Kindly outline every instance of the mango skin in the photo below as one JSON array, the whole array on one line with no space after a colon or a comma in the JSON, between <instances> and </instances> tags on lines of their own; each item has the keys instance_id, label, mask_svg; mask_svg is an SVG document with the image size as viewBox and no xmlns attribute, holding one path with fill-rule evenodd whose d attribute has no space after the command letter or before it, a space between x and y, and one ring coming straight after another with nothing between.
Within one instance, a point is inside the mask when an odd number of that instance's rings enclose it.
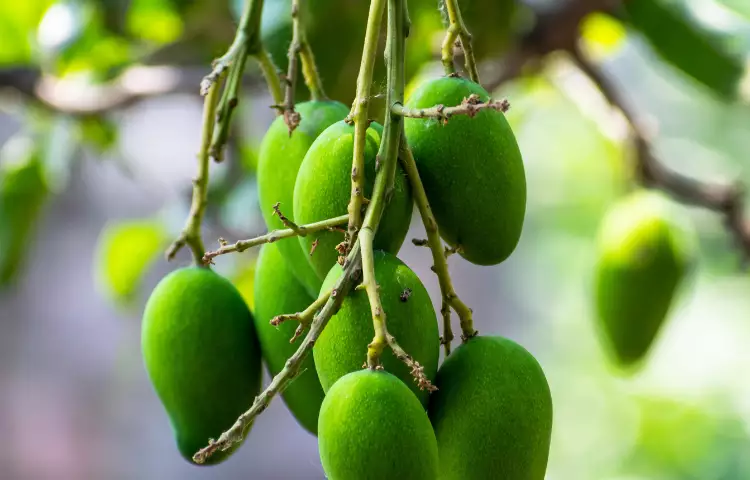
<instances>
[{"instance_id":1,"label":"mango skin","mask_svg":"<svg viewBox=\"0 0 750 480\"><path fill-rule=\"evenodd\" d=\"M299 345L299 341L293 344L289 342L298 326L297 322L287 321L275 328L269 323L276 315L301 312L311 304L314 300L289 269L288 264L277 247L281 242L264 245L261 249L256 263L255 272L254 291L255 305L254 318L263 357L271 375L275 375L282 370L288 358L294 354ZM318 379L312 354L308 356L302 363L299 376L282 392L282 398L291 412L300 424L313 435L317 435L317 428L319 409L325 395Z\"/></svg>"},{"instance_id":2,"label":"mango skin","mask_svg":"<svg viewBox=\"0 0 750 480\"><path fill-rule=\"evenodd\" d=\"M146 370L156 392L167 412L175 434L179 451L186 460L192 462L192 456L201 448L207 445L209 438L219 438L252 403L260 388L261 374L260 350L254 329L252 316L240 294L229 281L207 268L190 267L177 270L164 277L151 294L144 311L142 327L142 350ZM205 464L216 464L226 459L237 447L212 455Z\"/></svg>"},{"instance_id":3,"label":"mango skin","mask_svg":"<svg viewBox=\"0 0 750 480\"><path fill-rule=\"evenodd\" d=\"M445 126L437 119L405 118L405 133L412 149L423 184L443 239L454 247L462 246L461 256L477 265L495 265L506 259L514 250L521 236L526 206L526 182L522 157L514 135L503 113L484 109L473 118L465 115L452 117ZM410 108L429 108L437 105L456 106L472 94L478 95L482 101L487 101L490 95L480 86L464 78L441 77L427 81L415 89L405 105Z\"/></svg>"},{"instance_id":4,"label":"mango skin","mask_svg":"<svg viewBox=\"0 0 750 480\"><path fill-rule=\"evenodd\" d=\"M297 104L295 110L301 114L301 121L290 137L288 129L281 116L277 117L269 128L260 146L257 175L260 205L265 222L269 230L286 228L278 217L274 214L273 205L279 201L282 213L294 222L295 216L293 200L294 187L298 172L305 155L316 138L329 126L347 116L350 110L340 102L327 101L311 101ZM322 279L311 267L307 253L302 250L296 240L278 242L278 247L295 276L306 287L308 295L313 296L317 295Z\"/></svg>"},{"instance_id":5,"label":"mango skin","mask_svg":"<svg viewBox=\"0 0 750 480\"><path fill-rule=\"evenodd\" d=\"M375 480L400 478L414 480L434 480L438 474L438 450L434 434L425 411L417 400L399 379L386 372L367 369L351 373L338 380L330 389L322 405L319 421L319 449L322 465L328 478L332 480Z\"/></svg>"},{"instance_id":6,"label":"mango skin","mask_svg":"<svg viewBox=\"0 0 750 480\"><path fill-rule=\"evenodd\" d=\"M440 453L440 480L452 480L501 478L505 480L544 480L549 453L553 413L551 394L543 370L535 358L521 346L506 338L477 336L457 348L445 361L438 372L435 384L438 389L430 398L429 414L436 436Z\"/></svg>"},{"instance_id":7,"label":"mango skin","mask_svg":"<svg viewBox=\"0 0 750 480\"><path fill-rule=\"evenodd\" d=\"M294 191L294 211L298 223L305 224L346 214L351 194L351 170L352 166L354 127L341 120L328 128L312 143L300 167ZM379 228L374 240L374 248L394 253L398 252L407 234L412 215L413 205L409 183L402 168L398 165L392 198L385 208ZM343 233L322 231L298 238L304 252L310 252L315 240L319 242L313 255L308 257L314 269L323 280L339 256L334 247L344 240ZM376 157L381 139L382 127L374 121L367 130L365 156L365 168L364 197L370 199L375 178Z\"/></svg>"},{"instance_id":8,"label":"mango skin","mask_svg":"<svg viewBox=\"0 0 750 480\"><path fill-rule=\"evenodd\" d=\"M439 336L436 314L427 291L418 277L410 268L394 255L380 251L374 251L375 278L380 287L381 302L385 313L388 332L394 336L402 348L423 366L426 377L433 381L437 371L439 355ZM351 372L360 370L366 359L367 347L374 335L371 312L366 292L362 290L350 292L338 312L333 316L313 348L317 372L324 390L328 391L338 379ZM386 347L381 358L383 367L406 384L423 404L427 404L428 392L419 389L406 365L393 355L392 351ZM342 273L341 266L335 265L323 283L322 292L332 287ZM401 295L407 288L412 291L406 301L401 301Z\"/></svg>"},{"instance_id":9,"label":"mango skin","mask_svg":"<svg viewBox=\"0 0 750 480\"><path fill-rule=\"evenodd\" d=\"M635 369L646 356L666 319L678 290L691 267L694 257L694 245L687 229L678 224L667 200L661 193L642 190L631 194L619 202L607 213L600 227L598 242L598 258L595 273L595 290L597 322L612 359L622 367Z\"/></svg>"}]
</instances>

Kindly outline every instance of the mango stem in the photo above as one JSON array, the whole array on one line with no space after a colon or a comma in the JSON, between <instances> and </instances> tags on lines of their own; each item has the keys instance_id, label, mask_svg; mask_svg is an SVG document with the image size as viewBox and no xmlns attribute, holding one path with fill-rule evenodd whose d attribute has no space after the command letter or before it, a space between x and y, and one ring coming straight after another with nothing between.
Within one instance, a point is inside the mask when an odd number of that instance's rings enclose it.
<instances>
[{"instance_id":1,"label":"mango stem","mask_svg":"<svg viewBox=\"0 0 750 480\"><path fill-rule=\"evenodd\" d=\"M479 76L473 51L472 42L472 36L464 22L461 13L457 0L444 0L445 5L449 19L449 23L444 40L442 44L441 55L441 59L447 76L456 73L453 56L454 46L458 39L464 52L465 62L465 69L472 81L479 84Z\"/></svg>"}]
</instances>

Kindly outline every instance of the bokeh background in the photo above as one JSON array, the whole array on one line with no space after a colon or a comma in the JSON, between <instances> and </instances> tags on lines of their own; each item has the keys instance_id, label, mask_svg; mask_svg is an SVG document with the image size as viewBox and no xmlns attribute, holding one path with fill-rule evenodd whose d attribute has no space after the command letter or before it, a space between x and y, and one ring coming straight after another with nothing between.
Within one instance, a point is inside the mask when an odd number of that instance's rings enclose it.
<instances>
[{"instance_id":1,"label":"bokeh background","mask_svg":"<svg viewBox=\"0 0 750 480\"><path fill-rule=\"evenodd\" d=\"M199 138L202 103L197 93L198 81L231 40L241 3L206 0L31 0L0 3L0 432L0 479L323 479L315 438L298 426L279 400L258 419L243 447L222 465L205 469L189 465L178 455L166 416L146 376L140 353L140 315L149 292L166 272L191 262L186 251L169 265L161 255L186 218ZM653 130L653 147L665 165L705 181L750 181L750 112L745 60L750 49L750 4L742 0L679 0L658 2L689 29L640 27L617 7L608 14L587 12L605 1L463 1L480 57L483 79L511 102L510 118L525 159L529 197L523 236L514 255L498 267L477 267L452 256L449 263L458 294L472 307L480 332L507 336L526 346L540 361L551 384L555 413L548 480L737 480L750 478L750 280L740 264L741 257L717 216L697 208L678 209L696 231L700 253L698 268L677 302L643 369L627 377L611 366L594 327L591 281L598 224L610 205L631 189L633 154L625 121L563 51L548 46L522 69L513 60L524 47L545 45L537 34L545 18L564 31L563 12L583 9L572 30L576 44L616 85L628 103ZM255 151L274 114L258 71L251 65L226 163L211 166L211 205L203 234L210 248L220 236L232 240L264 233L254 176ZM351 103L368 1L323 0L305 16L327 88L333 97ZM414 32L409 42L409 76L440 75L435 59L442 35L437 0L410 1ZM284 69L289 2L266 0L262 35L277 64ZM220 258L215 269L234 280L251 304L253 251ZM439 308L439 291L428 251L406 242L399 256L420 275ZM681 35L691 35L707 48L700 56ZM728 63L731 82L709 75ZM417 215L408 238L425 236ZM380 76L374 93L383 93Z\"/></svg>"}]
</instances>

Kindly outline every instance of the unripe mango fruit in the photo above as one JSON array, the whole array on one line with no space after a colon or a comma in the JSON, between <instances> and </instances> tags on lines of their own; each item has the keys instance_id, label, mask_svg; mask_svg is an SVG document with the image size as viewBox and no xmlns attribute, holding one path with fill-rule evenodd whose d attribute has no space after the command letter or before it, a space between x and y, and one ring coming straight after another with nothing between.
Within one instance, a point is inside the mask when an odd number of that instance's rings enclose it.
<instances>
[{"instance_id":1,"label":"unripe mango fruit","mask_svg":"<svg viewBox=\"0 0 750 480\"><path fill-rule=\"evenodd\" d=\"M311 145L300 167L294 191L294 210L297 223L306 224L346 214L351 194L351 178L354 136L354 127L341 120L327 128ZM398 252L406 236L412 216L412 199L409 183L402 169L398 165L392 197L386 207L374 241L374 248L394 253ZM314 241L318 243L313 255L308 257L321 279L325 277L336 262L338 255L335 247L345 239L341 232L321 231L298 238L305 252L311 251ZM382 127L374 121L367 130L365 153L364 195L368 200L372 193L376 172L376 157L381 139Z\"/></svg>"},{"instance_id":2,"label":"unripe mango fruit","mask_svg":"<svg viewBox=\"0 0 750 480\"><path fill-rule=\"evenodd\" d=\"M265 222L269 230L285 228L284 224L274 213L273 207L278 201L282 213L293 222L295 218L293 199L294 187L300 166L309 148L317 137L330 125L345 118L349 111L342 103L330 101L311 101L295 105L295 109L302 117L300 123L290 137L286 123L281 116L277 117L271 125L260 146L257 175L260 205ZM322 279L312 268L305 252L300 247L299 242L292 240L278 243L278 248L294 274L305 287L309 296L317 295Z\"/></svg>"},{"instance_id":3,"label":"unripe mango fruit","mask_svg":"<svg viewBox=\"0 0 750 480\"><path fill-rule=\"evenodd\" d=\"M438 474L438 451L435 437L426 413L417 399L401 381L389 373L367 369L347 374L336 382L328 392L321 408L319 420L319 451L323 469L330 480L380 480L385 479L434 480Z\"/></svg>"},{"instance_id":4,"label":"unripe mango fruit","mask_svg":"<svg viewBox=\"0 0 750 480\"><path fill-rule=\"evenodd\" d=\"M432 381L437 371L439 354L439 337L436 314L427 291L418 277L412 270L394 255L380 251L374 251L375 276L389 333L394 335L401 347L423 366L425 376ZM313 348L317 372L323 387L326 392L338 379L351 372L360 370L366 359L367 347L374 335L370 305L365 290L352 291L344 300L338 312L333 316ZM407 366L393 355L392 351L386 346L381 358L385 370L392 373L410 387L416 396L426 405L428 393L419 389ZM342 273L342 267L335 265L323 283L322 291L331 288Z\"/></svg>"},{"instance_id":5,"label":"unripe mango fruit","mask_svg":"<svg viewBox=\"0 0 750 480\"><path fill-rule=\"evenodd\" d=\"M154 388L166 410L175 433L178 449L185 459L192 462L192 456L212 438L217 439L222 432L230 428L236 420L252 403L260 388L261 373L260 352L250 312L240 294L230 282L207 268L191 267L177 270L164 277L154 290L147 302L143 317L141 342L145 366ZM224 461L235 448L214 454L207 460L206 465Z\"/></svg>"},{"instance_id":6,"label":"unripe mango fruit","mask_svg":"<svg viewBox=\"0 0 750 480\"><path fill-rule=\"evenodd\" d=\"M660 193L642 190L631 194L614 206L603 219L598 238L598 258L595 275L595 292L598 324L616 362L625 367L635 366L648 352L667 316L676 293L691 265L694 256L692 240L687 229L680 225L666 198Z\"/></svg>"},{"instance_id":7,"label":"unripe mango fruit","mask_svg":"<svg viewBox=\"0 0 750 480\"><path fill-rule=\"evenodd\" d=\"M430 398L429 413L438 443L440 455L440 480L454 480L500 478L504 480L544 480L549 453L552 424L552 400L548 384L542 368L534 357L520 345L506 338L478 336L461 345L446 359L438 372L435 384L438 389Z\"/></svg>"},{"instance_id":8,"label":"unripe mango fruit","mask_svg":"<svg viewBox=\"0 0 750 480\"><path fill-rule=\"evenodd\" d=\"M277 315L301 312L309 306L314 300L292 273L286 261L277 247L281 242L265 244L260 250L255 269L254 293L255 303L254 319L263 357L271 374L276 376L284 367L285 363L297 350L299 343L293 344L289 341L298 326L297 322L289 320L276 327L269 323ZM324 394L317 375L312 354L308 356L302 363L299 374L283 392L282 396L288 408L303 427L313 434L317 434L318 413Z\"/></svg>"},{"instance_id":9,"label":"unripe mango fruit","mask_svg":"<svg viewBox=\"0 0 750 480\"><path fill-rule=\"evenodd\" d=\"M513 252L521 236L526 206L526 182L522 157L514 135L503 113L492 110L481 110L473 118L465 115L451 117L446 124L436 119L405 118L405 133L412 149L423 184L443 239L454 247L460 246L460 254L470 262L480 265L493 265L502 262ZM474 93L483 102L489 101L489 95L481 86L466 79L453 77L443 77L427 81L417 87L405 105L410 108L429 108L437 105L456 106Z\"/></svg>"}]
</instances>

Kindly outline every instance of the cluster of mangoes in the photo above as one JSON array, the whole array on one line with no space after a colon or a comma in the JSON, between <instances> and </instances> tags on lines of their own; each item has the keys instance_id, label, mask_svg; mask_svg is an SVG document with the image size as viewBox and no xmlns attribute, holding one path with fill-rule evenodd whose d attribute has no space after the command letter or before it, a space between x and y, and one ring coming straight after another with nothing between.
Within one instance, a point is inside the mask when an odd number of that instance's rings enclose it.
<instances>
[{"instance_id":1,"label":"cluster of mangoes","mask_svg":"<svg viewBox=\"0 0 750 480\"><path fill-rule=\"evenodd\" d=\"M387 349L381 358L383 370L363 369L368 344L374 335L367 293L356 289L349 293L316 342L295 380L281 393L288 408L302 426L317 437L324 472L332 479L434 478L455 479L492 478L542 480L546 472L552 423L552 401L545 375L535 358L519 344L501 337L470 337L439 366L440 339L436 314L428 293L418 276L397 257L412 219L413 201L408 177L399 165L393 189L374 240L375 277L390 332L423 369L424 376L438 388L433 392L419 389L409 368ZM261 356L272 375L278 374L297 347L289 342L297 326L290 321L274 327L270 323L277 315L301 312L332 287L343 272L336 247L344 240L344 232L332 229L263 245L256 263L253 314L231 283L204 266L174 271L156 287L145 309L142 339L146 368L174 426L179 450L187 458L232 425L259 392ZM524 167L516 139L502 112L485 108L471 117L405 119L405 135L410 145L442 238L467 260L478 265L497 265L512 253L520 239L525 214L526 190ZM299 226L345 214L350 198L354 127L345 120L349 109L335 101L307 101L295 106L302 120L291 135L281 116L272 123L261 145L257 170L260 202L268 229L285 228L278 211ZM405 106L416 109L459 104L469 97L490 102L489 94L479 85L456 75L430 79L416 88ZM382 127L373 121L366 130L364 196L369 199L373 188ZM216 464L232 452L215 453L208 461Z\"/></svg>"}]
</instances>

